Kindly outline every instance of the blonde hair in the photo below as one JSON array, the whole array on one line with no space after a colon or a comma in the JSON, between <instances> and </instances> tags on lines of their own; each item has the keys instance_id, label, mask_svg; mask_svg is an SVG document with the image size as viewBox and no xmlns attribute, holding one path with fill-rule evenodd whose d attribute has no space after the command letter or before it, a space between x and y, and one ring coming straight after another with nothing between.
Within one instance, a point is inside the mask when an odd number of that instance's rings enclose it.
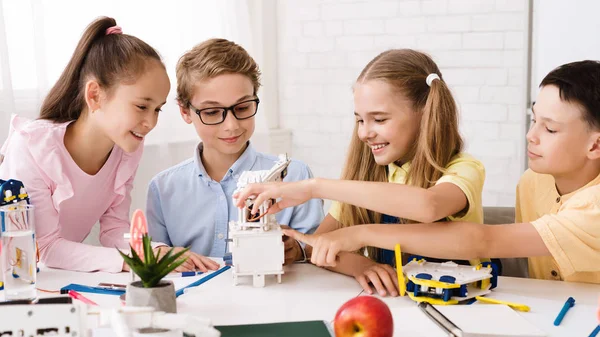
<instances>
[{"instance_id":1,"label":"blonde hair","mask_svg":"<svg viewBox=\"0 0 600 337\"><path fill-rule=\"evenodd\" d=\"M246 76L251 80L254 90L253 94L256 95L260 86L260 69L255 61L244 48L235 43L225 39L210 39L197 45L183 55L179 60L176 67L177 87L177 100L180 105L186 107L189 105L193 94L195 84L200 81L213 78L222 74L240 74Z\"/></svg>"},{"instance_id":2,"label":"blonde hair","mask_svg":"<svg viewBox=\"0 0 600 337\"><path fill-rule=\"evenodd\" d=\"M405 184L429 189L444 174L445 168L452 158L462 151L463 142L458 129L458 114L456 104L449 89L443 79L441 72L433 60L426 54L411 49L387 50L380 54L367 64L357 79L357 83L378 80L385 81L411 102L413 110L417 113L421 113L420 130L413 147L408 152L413 155ZM356 125L352 136L345 166L340 179L349 180L387 182L387 167L377 164L368 145L358 138ZM340 222L343 227L371 223L381 223L382 214L348 204L341 204ZM430 87L426 82L427 75L436 73L440 79L433 80ZM368 249L370 257L375 258L375 250ZM402 224L409 221L401 219Z\"/></svg>"}]
</instances>

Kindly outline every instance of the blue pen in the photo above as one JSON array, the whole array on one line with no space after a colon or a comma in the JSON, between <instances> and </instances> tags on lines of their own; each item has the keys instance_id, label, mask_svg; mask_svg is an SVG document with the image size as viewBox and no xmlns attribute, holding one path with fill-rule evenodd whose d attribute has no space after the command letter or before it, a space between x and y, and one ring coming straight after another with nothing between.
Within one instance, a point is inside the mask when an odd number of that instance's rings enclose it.
<instances>
[{"instance_id":1,"label":"blue pen","mask_svg":"<svg viewBox=\"0 0 600 337\"><path fill-rule=\"evenodd\" d=\"M163 278L168 279L184 277L189 277L199 275L203 273L204 272L187 271L186 272L174 273L170 273L168 274Z\"/></svg>"},{"instance_id":2,"label":"blue pen","mask_svg":"<svg viewBox=\"0 0 600 337\"><path fill-rule=\"evenodd\" d=\"M556 318L554 322L555 327L556 326L560 325L561 322L569 309L575 305L575 300L571 297L569 297L563 306L563 307Z\"/></svg>"},{"instance_id":3,"label":"blue pen","mask_svg":"<svg viewBox=\"0 0 600 337\"><path fill-rule=\"evenodd\" d=\"M600 331L600 325L598 325L592 332L589 336L590 337L596 337Z\"/></svg>"}]
</instances>

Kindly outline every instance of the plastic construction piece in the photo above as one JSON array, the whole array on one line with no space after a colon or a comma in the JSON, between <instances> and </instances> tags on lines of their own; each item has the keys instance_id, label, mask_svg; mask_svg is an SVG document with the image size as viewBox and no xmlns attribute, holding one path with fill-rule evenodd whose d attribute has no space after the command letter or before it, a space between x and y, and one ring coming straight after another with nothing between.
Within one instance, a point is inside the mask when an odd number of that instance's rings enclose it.
<instances>
[{"instance_id":1,"label":"plastic construction piece","mask_svg":"<svg viewBox=\"0 0 600 337\"><path fill-rule=\"evenodd\" d=\"M588 337L596 337L600 332L600 325L598 325L592 332Z\"/></svg>"},{"instance_id":2,"label":"plastic construction piece","mask_svg":"<svg viewBox=\"0 0 600 337\"><path fill-rule=\"evenodd\" d=\"M395 261L397 261L397 265L396 265L400 296L404 296L406 292L406 280L404 276L402 265L401 261L402 261L400 244L396 244L395 247Z\"/></svg>"},{"instance_id":3,"label":"plastic construction piece","mask_svg":"<svg viewBox=\"0 0 600 337\"><path fill-rule=\"evenodd\" d=\"M528 312L530 311L530 307L526 305L522 304L504 301L485 297L479 296L475 298L482 303L495 304L501 304L506 305L512 308L512 309L524 312Z\"/></svg>"},{"instance_id":4,"label":"plastic construction piece","mask_svg":"<svg viewBox=\"0 0 600 337\"><path fill-rule=\"evenodd\" d=\"M29 197L24 185L20 180L10 179L5 181L0 179L0 206L2 206L20 202L24 202L29 205Z\"/></svg>"},{"instance_id":5,"label":"plastic construction piece","mask_svg":"<svg viewBox=\"0 0 600 337\"><path fill-rule=\"evenodd\" d=\"M60 334L63 330L59 330L59 336L112 336L119 337L144 336L190 336L219 337L221 334L214 328L210 319L196 315L166 313L161 311L157 311L151 307L137 307L127 306L116 309L112 308L104 308L96 306L86 307L87 311L87 317L84 317L88 333L66 334ZM25 336L36 336L35 332ZM41 336L38 332L37 336Z\"/></svg>"},{"instance_id":6,"label":"plastic construction piece","mask_svg":"<svg viewBox=\"0 0 600 337\"><path fill-rule=\"evenodd\" d=\"M555 320L554 323L555 326L559 326L563 319L569 309L575 305L575 300L573 297L569 297L566 301L558 315Z\"/></svg>"},{"instance_id":7,"label":"plastic construction piece","mask_svg":"<svg viewBox=\"0 0 600 337\"><path fill-rule=\"evenodd\" d=\"M437 305L444 305L455 304L475 298L490 293L497 285L498 274L495 265L485 262L476 266L463 266L451 261L440 263L428 262L424 259L419 257L411 257L409 262L403 267L398 269L398 281L401 293L404 283L409 297L416 302L425 302ZM400 246L396 245L395 250L396 256L401 255Z\"/></svg>"},{"instance_id":8,"label":"plastic construction piece","mask_svg":"<svg viewBox=\"0 0 600 337\"><path fill-rule=\"evenodd\" d=\"M224 272L229 269L230 269L230 266L225 266L223 267L222 267L218 270L184 287L176 291L176 297L178 297L184 294L186 289L196 287L206 282Z\"/></svg>"},{"instance_id":9,"label":"plastic construction piece","mask_svg":"<svg viewBox=\"0 0 600 337\"><path fill-rule=\"evenodd\" d=\"M89 286L78 284L70 284L60 289L60 294L68 294L70 290L77 291L75 292L91 293L109 295L120 295L125 293L127 291L124 289L112 289L103 287L99 287Z\"/></svg>"},{"instance_id":10,"label":"plastic construction piece","mask_svg":"<svg viewBox=\"0 0 600 337\"><path fill-rule=\"evenodd\" d=\"M144 213L138 209L133 212L132 219L130 231L129 243L141 259L144 259L143 246L143 235L148 233L147 222Z\"/></svg>"},{"instance_id":11,"label":"plastic construction piece","mask_svg":"<svg viewBox=\"0 0 600 337\"><path fill-rule=\"evenodd\" d=\"M24 185L21 181L15 179L1 180L0 178L0 208L6 210L15 210L16 206L22 206L30 204L29 196ZM6 230L7 224L7 218L0 216L0 234ZM35 269L39 274L39 268L37 265L39 262L39 250L37 245L37 241L35 241L36 262ZM0 290L4 290L4 284L0 281ZM2 252L2 243L0 243L0 257ZM26 272L31 275L33 269L30 269ZM22 250L17 249L20 256L22 256ZM20 276L17 274L13 273L14 278ZM0 271L0 279L2 279L2 271ZM25 261L26 257L22 260Z\"/></svg>"},{"instance_id":12,"label":"plastic construction piece","mask_svg":"<svg viewBox=\"0 0 600 337\"><path fill-rule=\"evenodd\" d=\"M274 214L267 214L269 208L275 200L268 200L259 205L259 214L250 214L255 202L252 196L245 201L245 206L238 211L238 220L229 222L229 233L228 237L231 260L225 260L226 264L232 264L234 285L239 285L239 276L252 276L254 287L265 287L265 275L276 275L278 283L281 283L281 277L283 273L284 253L284 245L282 239L283 234ZM283 180L287 174L287 169L291 161L287 154L281 154L279 159L270 170L252 171L246 171L241 174L238 181L236 191L240 191L247 185L253 183L275 182Z\"/></svg>"}]
</instances>

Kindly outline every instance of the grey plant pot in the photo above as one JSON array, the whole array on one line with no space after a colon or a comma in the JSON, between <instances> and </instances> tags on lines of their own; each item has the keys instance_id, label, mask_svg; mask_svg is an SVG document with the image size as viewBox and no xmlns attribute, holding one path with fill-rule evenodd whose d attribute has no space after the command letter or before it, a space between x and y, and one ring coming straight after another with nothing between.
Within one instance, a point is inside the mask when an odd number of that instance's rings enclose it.
<instances>
[{"instance_id":1,"label":"grey plant pot","mask_svg":"<svg viewBox=\"0 0 600 337\"><path fill-rule=\"evenodd\" d=\"M166 281L162 280L156 287L148 288L144 288L141 281L135 281L129 284L128 284L126 292L126 306L149 306L154 308L159 311L163 311L169 313L177 313L175 291L173 283L170 281Z\"/></svg>"}]
</instances>

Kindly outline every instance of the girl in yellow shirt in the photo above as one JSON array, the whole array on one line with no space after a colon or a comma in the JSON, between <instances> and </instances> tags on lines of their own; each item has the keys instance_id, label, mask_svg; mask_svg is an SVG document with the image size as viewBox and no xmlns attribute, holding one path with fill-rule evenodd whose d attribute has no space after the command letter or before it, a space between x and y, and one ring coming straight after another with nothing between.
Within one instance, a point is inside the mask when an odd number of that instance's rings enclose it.
<instances>
[{"instance_id":1,"label":"girl in yellow shirt","mask_svg":"<svg viewBox=\"0 0 600 337\"><path fill-rule=\"evenodd\" d=\"M483 164L462 152L463 142L458 130L457 106L437 66L429 56L415 50L403 49L383 52L365 66L354 86L355 127L341 180L311 179L298 182L251 185L237 195L238 207L251 195L256 195L253 214L263 201L272 198L281 200L272 206L268 213L275 213L284 208L302 203L312 198L335 200L328 214L315 233L324 233L348 226L377 223L396 223L433 222L445 219L483 223L481 196L485 175ZM369 258L359 253L339 253L339 262L332 270L355 277L367 292L372 293L371 283L383 297L388 293L394 296L398 294L394 269L390 265L389 252L368 248Z\"/></svg>"}]
</instances>

